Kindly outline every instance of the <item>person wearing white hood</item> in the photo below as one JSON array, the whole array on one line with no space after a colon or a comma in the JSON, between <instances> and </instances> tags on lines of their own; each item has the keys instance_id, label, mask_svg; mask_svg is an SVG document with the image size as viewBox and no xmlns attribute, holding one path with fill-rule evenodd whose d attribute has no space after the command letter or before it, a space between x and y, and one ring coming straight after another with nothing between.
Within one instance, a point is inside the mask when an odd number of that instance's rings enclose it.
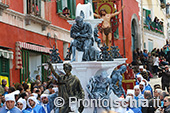
<instances>
[{"instance_id":1,"label":"person wearing white hood","mask_svg":"<svg viewBox=\"0 0 170 113\"><path fill-rule=\"evenodd\" d=\"M128 109L130 109L135 113L142 113L141 110L142 109L136 108L138 107L134 105L138 103L137 102L133 105L135 106L128 106L127 110ZM134 97L134 90L130 89L127 89L127 99L129 100L131 98L128 98L130 95L133 102Z\"/></svg>"},{"instance_id":2,"label":"person wearing white hood","mask_svg":"<svg viewBox=\"0 0 170 113\"><path fill-rule=\"evenodd\" d=\"M140 85L139 84L143 79L142 75L140 74L137 75L136 85Z\"/></svg>"},{"instance_id":3,"label":"person wearing white hood","mask_svg":"<svg viewBox=\"0 0 170 113\"><path fill-rule=\"evenodd\" d=\"M50 113L51 112L50 105L48 98L48 94L42 94L40 98L41 100L41 104L43 107L46 113Z\"/></svg>"},{"instance_id":4,"label":"person wearing white hood","mask_svg":"<svg viewBox=\"0 0 170 113\"><path fill-rule=\"evenodd\" d=\"M150 85L146 79L141 80L144 82L145 82L145 90L150 90L153 97L153 91Z\"/></svg>"},{"instance_id":5,"label":"person wearing white hood","mask_svg":"<svg viewBox=\"0 0 170 113\"><path fill-rule=\"evenodd\" d=\"M137 102L137 106L140 110L141 109L141 105L140 107L139 105L138 102L139 104L138 100L140 99L144 99L144 97L141 93L139 86L140 85L136 85L135 87L134 85L134 98Z\"/></svg>"},{"instance_id":6,"label":"person wearing white hood","mask_svg":"<svg viewBox=\"0 0 170 113\"><path fill-rule=\"evenodd\" d=\"M0 113L22 113L15 105L15 99L14 94L10 93L11 94L6 94L5 97L5 106L0 109Z\"/></svg>"},{"instance_id":7,"label":"person wearing white hood","mask_svg":"<svg viewBox=\"0 0 170 113\"><path fill-rule=\"evenodd\" d=\"M26 108L26 100L21 98L19 98L17 102L17 106L22 112L23 113L31 113L29 111L25 110Z\"/></svg>"},{"instance_id":8,"label":"person wearing white hood","mask_svg":"<svg viewBox=\"0 0 170 113\"><path fill-rule=\"evenodd\" d=\"M139 84L139 87L141 91L141 94L144 94L145 90L145 82L141 81Z\"/></svg>"},{"instance_id":9,"label":"person wearing white hood","mask_svg":"<svg viewBox=\"0 0 170 113\"><path fill-rule=\"evenodd\" d=\"M39 104L36 98L37 97L32 96L28 98L27 103L27 104L29 108L26 109L32 113L46 113L43 107L40 105Z\"/></svg>"}]
</instances>

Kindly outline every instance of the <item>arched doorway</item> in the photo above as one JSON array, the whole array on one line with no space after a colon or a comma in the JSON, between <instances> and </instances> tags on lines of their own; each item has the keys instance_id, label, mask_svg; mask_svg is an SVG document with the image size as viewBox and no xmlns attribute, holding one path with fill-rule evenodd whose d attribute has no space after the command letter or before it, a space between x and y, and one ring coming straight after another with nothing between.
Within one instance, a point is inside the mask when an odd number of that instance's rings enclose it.
<instances>
[{"instance_id":1,"label":"arched doorway","mask_svg":"<svg viewBox=\"0 0 170 113\"><path fill-rule=\"evenodd\" d=\"M132 51L133 51L137 48L136 45L137 47L136 42L137 38L136 35L136 31L137 33L136 28L136 23L135 19L133 19L131 25L131 36L132 40L131 38L132 42Z\"/></svg>"},{"instance_id":2,"label":"arched doorway","mask_svg":"<svg viewBox=\"0 0 170 113\"><path fill-rule=\"evenodd\" d=\"M139 27L139 22L138 18L136 14L133 14L131 20L131 47L133 59L134 59L133 53L134 49L135 51L138 47L140 50L141 46L141 35L139 31L140 30Z\"/></svg>"}]
</instances>

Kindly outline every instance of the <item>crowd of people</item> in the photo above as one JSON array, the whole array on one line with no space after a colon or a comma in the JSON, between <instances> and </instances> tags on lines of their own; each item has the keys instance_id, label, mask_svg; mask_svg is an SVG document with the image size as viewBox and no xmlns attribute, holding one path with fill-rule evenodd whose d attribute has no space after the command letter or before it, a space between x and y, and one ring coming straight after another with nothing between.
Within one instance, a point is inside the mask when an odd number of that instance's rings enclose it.
<instances>
[{"instance_id":1,"label":"crowd of people","mask_svg":"<svg viewBox=\"0 0 170 113\"><path fill-rule=\"evenodd\" d=\"M170 79L169 62L170 64L169 58L170 48L167 43L163 48L159 49L154 48L151 52L147 52L147 50L140 51L139 49L136 49L133 54L134 58L132 63L128 67L127 69L132 69L133 77L125 75L125 78L132 79L136 79L136 83L133 89L127 89L126 93L126 99L130 100L130 98L137 100L137 106L133 107L129 106L126 109L121 106L117 108L112 108L111 111L121 113L125 112L126 113L170 113ZM53 76L49 76L49 81L45 82L41 82L40 75L37 75L35 82L29 83L25 82L21 84L19 83L15 83L14 86L7 87L7 82L4 78L0 87L0 113L55 113L59 113L59 109L54 104L54 100L58 95L58 87L56 82L53 78ZM156 82L153 88L149 83L151 77L161 77L161 84L157 83ZM138 103L140 99L147 99L149 103L149 107L140 106L140 103ZM160 99L158 100L159 105L154 106L154 99ZM119 98L120 103L125 98ZM130 101L126 103L130 105Z\"/></svg>"},{"instance_id":2,"label":"crowd of people","mask_svg":"<svg viewBox=\"0 0 170 113\"><path fill-rule=\"evenodd\" d=\"M40 79L40 75L37 75L36 77L36 81L30 84L28 83L22 83L24 84L17 83L12 86L8 88L6 85L7 85L7 82L4 78L2 81L2 85L0 85L0 113L59 113L59 108L56 108L55 104L54 106L54 100L58 95L58 89L57 85L53 84L52 77L50 76L48 82L45 82L41 83Z\"/></svg>"}]
</instances>

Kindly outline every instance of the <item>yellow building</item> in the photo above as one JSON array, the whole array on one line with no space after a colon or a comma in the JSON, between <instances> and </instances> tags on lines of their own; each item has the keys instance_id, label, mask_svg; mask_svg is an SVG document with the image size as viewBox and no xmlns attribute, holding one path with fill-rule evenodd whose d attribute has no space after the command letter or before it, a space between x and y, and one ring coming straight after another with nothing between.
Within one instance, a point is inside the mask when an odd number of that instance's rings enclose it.
<instances>
[{"instance_id":1,"label":"yellow building","mask_svg":"<svg viewBox=\"0 0 170 113\"><path fill-rule=\"evenodd\" d=\"M161 48L166 44L167 32L167 21L165 4L161 3L160 4L160 0L141 0L140 4L141 8L141 10L140 12L142 16L141 19L141 23L142 37L143 49L147 49L149 52L152 51L153 48ZM148 16L150 13L150 19ZM157 19L154 18L158 17L157 18Z\"/></svg>"}]
</instances>

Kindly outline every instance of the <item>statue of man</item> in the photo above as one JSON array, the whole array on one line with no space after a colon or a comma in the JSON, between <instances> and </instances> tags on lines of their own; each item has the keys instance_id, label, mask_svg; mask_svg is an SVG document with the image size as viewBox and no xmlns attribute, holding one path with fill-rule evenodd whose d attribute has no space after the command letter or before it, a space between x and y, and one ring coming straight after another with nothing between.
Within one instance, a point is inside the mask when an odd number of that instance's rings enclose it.
<instances>
[{"instance_id":1,"label":"statue of man","mask_svg":"<svg viewBox=\"0 0 170 113\"><path fill-rule=\"evenodd\" d=\"M53 74L58 80L58 84L61 84L59 85L58 85L59 93L58 91L58 96L63 98L65 102L65 104L61 107L59 109L59 113L67 113L71 112L71 110L69 106L69 97L76 97L78 99L84 99L85 93L84 95L84 91L81 85L79 80L76 76L71 74L72 67L71 64L67 63L64 63L63 66L63 70L64 70L66 74L58 75L53 68L52 64L50 63L49 62L49 67L51 70ZM79 112L82 113L82 112L84 108L82 104L81 105L78 109Z\"/></svg>"},{"instance_id":2,"label":"statue of man","mask_svg":"<svg viewBox=\"0 0 170 113\"><path fill-rule=\"evenodd\" d=\"M91 47L92 46L93 46L92 30L91 25L88 23L83 22L83 17L82 19L79 15L75 20L76 24L73 24L72 28L71 26L71 30L70 32L71 38L75 39L71 42L70 48L73 56L72 57L72 61L75 61L75 56L76 48L78 51L82 51L84 52L82 60L85 61L90 61L90 53L89 55L90 51L89 51Z\"/></svg>"},{"instance_id":3,"label":"statue of man","mask_svg":"<svg viewBox=\"0 0 170 113\"><path fill-rule=\"evenodd\" d=\"M122 10L120 10L117 12L111 14L107 14L106 10L105 9L101 9L100 11L100 15L94 13L94 15L95 17L103 19L102 26L102 32L103 46L106 42L106 36L108 39L108 44L107 45L109 48L110 50L112 39L112 30L111 26L110 21L111 18L116 16L116 15L120 14L124 7L123 5L121 9Z\"/></svg>"}]
</instances>

